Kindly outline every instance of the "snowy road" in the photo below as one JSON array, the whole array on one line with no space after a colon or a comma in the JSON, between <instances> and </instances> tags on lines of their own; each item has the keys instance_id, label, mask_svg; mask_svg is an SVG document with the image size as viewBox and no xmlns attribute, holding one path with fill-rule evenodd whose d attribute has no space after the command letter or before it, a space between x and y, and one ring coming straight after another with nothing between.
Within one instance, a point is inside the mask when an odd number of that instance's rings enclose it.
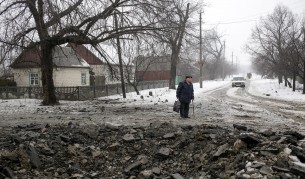
<instances>
[{"instance_id":1,"label":"snowy road","mask_svg":"<svg viewBox=\"0 0 305 179\"><path fill-rule=\"evenodd\" d=\"M248 88L232 88L228 85L227 87L209 93L205 96L209 105L207 107L208 112L205 113L211 116L220 116L224 124L236 123L248 126L251 128L262 129L266 129L270 128L279 130L291 128L298 131L305 133L305 106L299 103L296 103L265 98L254 96L248 93ZM215 117L211 117L212 121ZM250 86L249 81L247 86Z\"/></svg>"},{"instance_id":2,"label":"snowy road","mask_svg":"<svg viewBox=\"0 0 305 179\"><path fill-rule=\"evenodd\" d=\"M130 125L149 125L154 122L158 121L165 122L170 122L177 125L199 125L203 124L218 125L225 127L231 127L234 123L244 125L251 129L267 129L280 130L291 129L299 131L305 134L305 106L300 103L295 103L262 98L248 94L248 88L232 88L229 82L213 82L205 83L204 89L195 89L194 113L191 105L190 115L192 118L188 120L182 120L177 113L172 111L172 105L175 98L175 90L157 89L153 91L154 96L143 95L143 99L135 95L129 94L127 99L123 99L119 96L115 96L107 98L103 98L91 101L82 101L76 102L62 101L60 106L46 107L39 105L39 100L28 99L14 100L4 100L0 101L0 110L1 114L0 121L0 126L8 126L25 125L31 123L51 124L60 123L66 124L70 122L82 125L95 124ZM248 83L247 86L252 85Z\"/></svg>"}]
</instances>

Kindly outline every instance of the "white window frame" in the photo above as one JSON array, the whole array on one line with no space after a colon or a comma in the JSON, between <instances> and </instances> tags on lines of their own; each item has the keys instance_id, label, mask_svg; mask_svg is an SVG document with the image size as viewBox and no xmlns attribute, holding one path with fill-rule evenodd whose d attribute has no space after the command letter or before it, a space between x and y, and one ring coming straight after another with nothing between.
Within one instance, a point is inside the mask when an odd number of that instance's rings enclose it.
<instances>
[{"instance_id":1,"label":"white window frame","mask_svg":"<svg viewBox=\"0 0 305 179\"><path fill-rule=\"evenodd\" d=\"M87 73L85 72L81 72L81 85L86 85L87 83Z\"/></svg>"},{"instance_id":2,"label":"white window frame","mask_svg":"<svg viewBox=\"0 0 305 179\"><path fill-rule=\"evenodd\" d=\"M30 86L39 86L40 85L40 81L39 74L38 72L30 72L29 75L29 80ZM31 76L34 75L36 76Z\"/></svg>"}]
</instances>

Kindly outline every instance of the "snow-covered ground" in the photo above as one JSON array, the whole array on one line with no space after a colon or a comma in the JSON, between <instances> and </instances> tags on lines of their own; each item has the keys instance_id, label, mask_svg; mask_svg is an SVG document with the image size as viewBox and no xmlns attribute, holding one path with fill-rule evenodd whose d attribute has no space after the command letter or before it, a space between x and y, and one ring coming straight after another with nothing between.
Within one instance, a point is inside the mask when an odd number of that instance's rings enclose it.
<instances>
[{"instance_id":1,"label":"snow-covered ground","mask_svg":"<svg viewBox=\"0 0 305 179\"><path fill-rule=\"evenodd\" d=\"M255 128L276 128L281 130L285 128L294 128L305 132L305 128L298 123L305 119L304 108L302 105L295 106L290 104L290 102L280 103L271 99L266 100L253 96L265 93L267 89L272 88L270 80L253 79L246 89L240 88L231 88L231 80L219 81L203 81L203 88L199 88L199 83L194 84L195 97L194 104L190 112L191 120L182 120L177 113L172 110L173 105L176 98L176 90L170 90L166 88L152 89L140 91L141 95L137 95L133 92L127 94L127 98L123 100L122 95L116 95L85 101L60 101L60 105L56 106L40 106L41 100L27 99L0 100L0 126L15 125L32 123L63 123L76 122L82 125L95 124L128 125L149 125L154 121L169 122L178 125L197 125L206 124L210 125L231 126L233 122ZM265 81L262 88L258 89L250 95L247 91L251 89L251 85L261 81Z\"/></svg>"},{"instance_id":2,"label":"snow-covered ground","mask_svg":"<svg viewBox=\"0 0 305 179\"><path fill-rule=\"evenodd\" d=\"M114 99L121 101L132 101L134 105L137 103L141 105L147 103L147 104L159 102L166 102L173 103L176 99L176 90L172 90L167 88L161 88L144 90L140 91L140 95L138 95L134 92L126 93L127 99L122 98L122 94L105 97L98 98L101 100ZM37 99L0 99L0 111L9 111L13 114L15 112L26 109L28 111L36 111L36 107L44 108L41 105L41 100ZM194 83L194 89L195 97L202 93L217 89L229 83L228 81L204 81L203 84L204 87L202 88L199 87L199 83ZM72 106L77 107L86 103L83 101L65 101L60 101L61 106ZM148 96L150 92L152 92L152 96Z\"/></svg>"},{"instance_id":3,"label":"snow-covered ground","mask_svg":"<svg viewBox=\"0 0 305 179\"><path fill-rule=\"evenodd\" d=\"M145 90L140 91L140 95L138 95L134 92L127 93L126 98L127 99L123 99L121 95L115 95L107 97L102 97L98 99L104 100L111 99L117 99L123 101L129 101L130 103L131 104L136 105L134 104L139 104L141 105L161 102L162 103L168 103L172 105L176 99L176 90L174 90L166 88L159 88L155 89L151 89ZM193 84L194 88L194 92L195 100L200 96L201 96L205 93L227 86L230 82L231 81L226 80L224 81L203 81L203 88L200 88L200 84L199 83L195 83ZM152 92L152 96L149 96L149 92Z\"/></svg>"},{"instance_id":4,"label":"snow-covered ground","mask_svg":"<svg viewBox=\"0 0 305 179\"><path fill-rule=\"evenodd\" d=\"M287 87L285 87L283 83L281 84L278 83L277 79L253 79L255 80L250 80L250 84L248 92L253 95L256 96L272 99L282 100L287 101L298 102L305 103L305 96L302 92L302 86L301 84L297 84L297 89L294 93L291 88ZM271 96L266 96L269 95Z\"/></svg>"},{"instance_id":5,"label":"snow-covered ground","mask_svg":"<svg viewBox=\"0 0 305 179\"><path fill-rule=\"evenodd\" d=\"M305 95L302 94L300 90L294 92L289 88L284 86L283 84L279 85L276 80L270 79L253 79L248 86L247 91L252 95L266 98L297 102L305 103ZM171 107L176 99L176 90L172 90L167 88L158 88L156 89L152 89L140 91L141 95L138 95L134 92L127 93L127 98L123 100L122 95L115 95L106 97L102 97L98 100L115 100L123 102L127 105L151 105L163 103L167 104ZM52 108L40 106L41 100L33 99L12 99L10 100L0 99L0 113L12 114L23 111L32 112L36 112L38 108L49 108L49 112L52 113ZM195 103L199 99L204 97L205 94L212 91L230 86L230 80L226 80L224 81L203 81L203 88L199 88L199 83L194 83ZM226 95L237 98L241 100L244 100L256 102L252 97L247 95L243 96L237 94L238 88L230 88ZM86 101L60 101L62 108L67 107L81 108L86 105ZM148 95L152 92L152 96ZM266 94L270 94L270 96L266 96ZM298 88L302 87L299 84Z\"/></svg>"}]
</instances>

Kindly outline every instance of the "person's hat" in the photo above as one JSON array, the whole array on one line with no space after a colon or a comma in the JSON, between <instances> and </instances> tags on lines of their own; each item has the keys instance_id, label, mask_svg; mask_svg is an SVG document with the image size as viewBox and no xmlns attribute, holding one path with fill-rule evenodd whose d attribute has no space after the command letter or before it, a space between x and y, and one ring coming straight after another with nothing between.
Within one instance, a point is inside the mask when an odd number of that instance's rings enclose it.
<instances>
[{"instance_id":1,"label":"person's hat","mask_svg":"<svg viewBox=\"0 0 305 179\"><path fill-rule=\"evenodd\" d=\"M188 79L186 78L191 78L193 77L189 75L184 78Z\"/></svg>"}]
</instances>

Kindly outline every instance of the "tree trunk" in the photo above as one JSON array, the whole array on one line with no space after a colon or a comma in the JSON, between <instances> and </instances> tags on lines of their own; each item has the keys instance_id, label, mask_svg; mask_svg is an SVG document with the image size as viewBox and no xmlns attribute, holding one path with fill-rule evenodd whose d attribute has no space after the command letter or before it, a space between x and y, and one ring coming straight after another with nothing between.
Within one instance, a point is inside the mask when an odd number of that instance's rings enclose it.
<instances>
[{"instance_id":1,"label":"tree trunk","mask_svg":"<svg viewBox=\"0 0 305 179\"><path fill-rule=\"evenodd\" d=\"M203 87L202 83L203 81L202 77L203 73L203 65L202 52L203 48L202 50L202 12L200 12L200 48L199 59L200 71L200 75L199 79L200 87L201 88Z\"/></svg>"},{"instance_id":2,"label":"tree trunk","mask_svg":"<svg viewBox=\"0 0 305 179\"><path fill-rule=\"evenodd\" d=\"M278 79L279 84L283 83L283 79L281 74L280 76L279 74Z\"/></svg>"},{"instance_id":3,"label":"tree trunk","mask_svg":"<svg viewBox=\"0 0 305 179\"><path fill-rule=\"evenodd\" d=\"M305 59L303 62L303 94L305 94ZM305 30L304 29L304 31L305 31ZM305 38L305 37L304 36L304 38Z\"/></svg>"},{"instance_id":4,"label":"tree trunk","mask_svg":"<svg viewBox=\"0 0 305 179\"><path fill-rule=\"evenodd\" d=\"M169 89L176 89L175 84L176 79L176 75L178 59L180 51L182 44L182 42L184 35L187 21L189 17L189 9L190 3L188 3L187 6L186 13L183 19L183 23L179 25L181 26L178 31L175 38L174 43L170 44L172 45L171 65L170 76L169 85Z\"/></svg>"},{"instance_id":5,"label":"tree trunk","mask_svg":"<svg viewBox=\"0 0 305 179\"><path fill-rule=\"evenodd\" d=\"M288 81L286 74L284 77L285 83L285 87L287 87Z\"/></svg>"},{"instance_id":6,"label":"tree trunk","mask_svg":"<svg viewBox=\"0 0 305 179\"><path fill-rule=\"evenodd\" d=\"M134 89L138 96L139 94L140 96L140 93L137 87L137 85L133 84L132 85Z\"/></svg>"},{"instance_id":7,"label":"tree trunk","mask_svg":"<svg viewBox=\"0 0 305 179\"><path fill-rule=\"evenodd\" d=\"M200 63L200 79L199 77L200 83L200 88L203 88L203 83L202 85L203 81L203 65L204 64Z\"/></svg>"},{"instance_id":8,"label":"tree trunk","mask_svg":"<svg viewBox=\"0 0 305 179\"><path fill-rule=\"evenodd\" d=\"M124 79L123 64L122 59L121 48L120 41L119 37L116 38L117 44L118 53L119 63L120 76L121 82L121 86L122 90L123 98L126 98L126 94L125 83ZM114 13L114 18L116 29L120 28L118 26L118 24L117 15L115 14Z\"/></svg>"},{"instance_id":9,"label":"tree trunk","mask_svg":"<svg viewBox=\"0 0 305 179\"><path fill-rule=\"evenodd\" d=\"M289 88L292 88L292 86L291 82L287 80L287 85L288 83Z\"/></svg>"},{"instance_id":10,"label":"tree trunk","mask_svg":"<svg viewBox=\"0 0 305 179\"><path fill-rule=\"evenodd\" d=\"M297 90L296 89L296 72L294 72L293 75L293 91Z\"/></svg>"},{"instance_id":11,"label":"tree trunk","mask_svg":"<svg viewBox=\"0 0 305 179\"><path fill-rule=\"evenodd\" d=\"M52 51L54 48L54 46L46 44L48 43L46 42L42 42L41 47L42 56L41 61L42 82L43 92L43 99L42 104L45 105L53 105L58 104L58 102L55 95L55 89L53 79L53 66L52 55Z\"/></svg>"},{"instance_id":12,"label":"tree trunk","mask_svg":"<svg viewBox=\"0 0 305 179\"><path fill-rule=\"evenodd\" d=\"M171 63L170 76L169 85L169 89L176 89L176 73L177 69L178 57L178 53L175 47L172 47Z\"/></svg>"}]
</instances>

